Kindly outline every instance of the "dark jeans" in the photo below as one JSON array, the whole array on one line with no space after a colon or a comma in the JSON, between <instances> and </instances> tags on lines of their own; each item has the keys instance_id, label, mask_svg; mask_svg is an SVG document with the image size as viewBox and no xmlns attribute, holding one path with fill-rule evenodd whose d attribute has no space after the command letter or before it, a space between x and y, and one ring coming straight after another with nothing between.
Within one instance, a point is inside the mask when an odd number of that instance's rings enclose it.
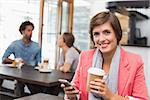
<instances>
[{"instance_id":1,"label":"dark jeans","mask_svg":"<svg viewBox=\"0 0 150 100\"><path fill-rule=\"evenodd\" d=\"M3 81L3 79L0 79L0 89L1 89Z\"/></svg>"},{"instance_id":2,"label":"dark jeans","mask_svg":"<svg viewBox=\"0 0 150 100\"><path fill-rule=\"evenodd\" d=\"M2 85L3 81L3 79L0 79L0 85Z\"/></svg>"},{"instance_id":3,"label":"dark jeans","mask_svg":"<svg viewBox=\"0 0 150 100\"><path fill-rule=\"evenodd\" d=\"M24 92L24 88L26 84L28 88L31 93L32 94L41 93L39 92L43 93L55 95L58 95L60 87L60 85L58 85L50 87L43 86L32 84L27 83L23 83L18 81L15 85L15 90L14 91L16 96L20 97L25 95Z\"/></svg>"}]
</instances>

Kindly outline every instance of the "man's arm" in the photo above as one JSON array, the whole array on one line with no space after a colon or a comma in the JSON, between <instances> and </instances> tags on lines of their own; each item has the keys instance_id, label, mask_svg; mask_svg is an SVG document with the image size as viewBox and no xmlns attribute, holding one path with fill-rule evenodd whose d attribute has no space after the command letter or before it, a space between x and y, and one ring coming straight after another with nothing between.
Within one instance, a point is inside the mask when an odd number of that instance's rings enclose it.
<instances>
[{"instance_id":1,"label":"man's arm","mask_svg":"<svg viewBox=\"0 0 150 100\"><path fill-rule=\"evenodd\" d=\"M36 59L36 65L39 63L41 63L41 48L40 48L37 54Z\"/></svg>"},{"instance_id":2,"label":"man's arm","mask_svg":"<svg viewBox=\"0 0 150 100\"><path fill-rule=\"evenodd\" d=\"M1 62L4 64L12 64L14 60L7 58L6 58Z\"/></svg>"},{"instance_id":3,"label":"man's arm","mask_svg":"<svg viewBox=\"0 0 150 100\"><path fill-rule=\"evenodd\" d=\"M61 71L66 72L70 72L71 66L71 64L65 62L64 65L59 68Z\"/></svg>"},{"instance_id":4,"label":"man's arm","mask_svg":"<svg viewBox=\"0 0 150 100\"><path fill-rule=\"evenodd\" d=\"M10 59L9 57L12 53L13 55L14 48L12 43L6 50L2 58L2 63L5 64L10 64L15 60Z\"/></svg>"}]
</instances>

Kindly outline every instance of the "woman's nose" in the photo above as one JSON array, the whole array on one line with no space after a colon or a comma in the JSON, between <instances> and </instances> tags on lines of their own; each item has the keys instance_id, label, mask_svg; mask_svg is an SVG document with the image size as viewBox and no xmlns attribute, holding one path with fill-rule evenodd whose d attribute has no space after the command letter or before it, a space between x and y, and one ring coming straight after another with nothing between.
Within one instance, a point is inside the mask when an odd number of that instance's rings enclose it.
<instances>
[{"instance_id":1,"label":"woman's nose","mask_svg":"<svg viewBox=\"0 0 150 100\"><path fill-rule=\"evenodd\" d=\"M98 36L98 41L101 42L102 42L106 39L104 35L103 36L102 34Z\"/></svg>"}]
</instances>

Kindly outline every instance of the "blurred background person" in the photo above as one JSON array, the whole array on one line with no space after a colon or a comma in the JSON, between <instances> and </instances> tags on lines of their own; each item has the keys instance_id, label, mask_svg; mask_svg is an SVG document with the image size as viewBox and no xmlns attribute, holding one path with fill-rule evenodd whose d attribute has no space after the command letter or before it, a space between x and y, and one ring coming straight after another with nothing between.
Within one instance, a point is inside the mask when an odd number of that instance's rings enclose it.
<instances>
[{"instance_id":1,"label":"blurred background person","mask_svg":"<svg viewBox=\"0 0 150 100\"><path fill-rule=\"evenodd\" d=\"M74 48L74 43L75 39L72 33L68 33L66 32L61 35L59 37L57 41L58 46L62 49L62 52L61 52L57 67L58 70L65 72L73 72L75 71L78 64L79 58L80 50L75 47Z\"/></svg>"},{"instance_id":2,"label":"blurred background person","mask_svg":"<svg viewBox=\"0 0 150 100\"><path fill-rule=\"evenodd\" d=\"M32 36L32 31L34 30L34 26L32 22L28 21L26 21L22 23L19 28L19 32L21 33L22 37L22 39L18 40L16 40L10 44L8 48L6 50L2 58L2 63L5 64L10 64L14 62L15 61L14 59L10 59L9 57L12 53L14 55L15 59L18 58L20 58L22 63L26 65L28 65L34 67L39 63L37 62L41 62L41 47L40 49L39 44L31 40ZM20 96L25 93L24 92L25 83L24 83L17 81L15 88L15 94L17 94L17 96ZM31 93L35 93L39 91L41 89L37 88L36 89L36 85L27 84L28 87ZM2 84L2 80L3 82L2 78L0 81L1 81L0 83Z\"/></svg>"},{"instance_id":3,"label":"blurred background person","mask_svg":"<svg viewBox=\"0 0 150 100\"><path fill-rule=\"evenodd\" d=\"M28 65L34 66L38 64L38 62L41 62L41 47L40 49L39 44L31 40L32 36L32 31L34 30L34 26L33 23L30 22L30 21L27 21L23 22L20 26L19 31L23 37L22 38L22 39L14 41L15 42L12 42L6 50L2 58L2 63L5 64L9 64L13 62L14 60L9 58L10 55L13 54L15 58L20 58L24 61L21 61L25 64L29 64Z\"/></svg>"}]
</instances>

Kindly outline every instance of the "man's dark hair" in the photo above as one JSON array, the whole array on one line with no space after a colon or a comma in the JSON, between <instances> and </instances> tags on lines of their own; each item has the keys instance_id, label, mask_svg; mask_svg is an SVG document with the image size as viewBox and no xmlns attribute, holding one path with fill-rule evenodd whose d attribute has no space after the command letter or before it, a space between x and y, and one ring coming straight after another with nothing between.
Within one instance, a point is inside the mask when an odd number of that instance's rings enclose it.
<instances>
[{"instance_id":1,"label":"man's dark hair","mask_svg":"<svg viewBox=\"0 0 150 100\"><path fill-rule=\"evenodd\" d=\"M22 31L23 31L27 28L25 27L31 25L33 27L32 31L34 28L34 27L33 23L29 21L24 21L26 22L23 22L20 26L19 30L22 35Z\"/></svg>"}]
</instances>

